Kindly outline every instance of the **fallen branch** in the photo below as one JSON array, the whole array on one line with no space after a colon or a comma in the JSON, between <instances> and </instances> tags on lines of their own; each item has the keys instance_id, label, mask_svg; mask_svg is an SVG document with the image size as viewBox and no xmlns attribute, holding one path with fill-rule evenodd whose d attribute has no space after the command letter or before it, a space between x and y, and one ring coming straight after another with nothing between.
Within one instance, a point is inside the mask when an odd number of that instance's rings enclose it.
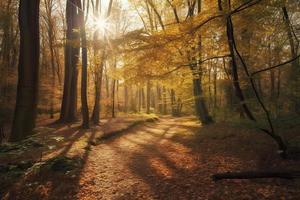
<instances>
[{"instance_id":1,"label":"fallen branch","mask_svg":"<svg viewBox=\"0 0 300 200\"><path fill-rule=\"evenodd\" d=\"M218 181L226 179L251 179L268 178L272 178L289 179L300 178L300 171L249 171L245 172L234 172L220 173L212 175L213 182L214 181Z\"/></svg>"}]
</instances>

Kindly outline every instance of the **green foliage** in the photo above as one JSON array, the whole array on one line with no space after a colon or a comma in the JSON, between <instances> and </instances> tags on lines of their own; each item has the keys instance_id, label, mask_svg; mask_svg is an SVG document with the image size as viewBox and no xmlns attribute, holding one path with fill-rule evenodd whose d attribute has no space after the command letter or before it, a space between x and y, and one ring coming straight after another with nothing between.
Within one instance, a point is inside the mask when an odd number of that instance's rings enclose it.
<instances>
[{"instance_id":1,"label":"green foliage","mask_svg":"<svg viewBox=\"0 0 300 200\"><path fill-rule=\"evenodd\" d=\"M12 153L13 154L22 154L23 152L28 150L32 148L43 148L44 146L45 145L36 140L32 138L28 138L30 139L23 140L22 142L16 143L7 143L0 145L0 154Z\"/></svg>"},{"instance_id":2,"label":"green foliage","mask_svg":"<svg viewBox=\"0 0 300 200\"><path fill-rule=\"evenodd\" d=\"M18 178L23 175L27 170L33 166L33 162L31 161L22 161L18 163L3 164L5 165L1 164L0 165L0 178L5 178L3 179L7 181L5 182L8 186L10 183L10 181L12 181Z\"/></svg>"},{"instance_id":3,"label":"green foliage","mask_svg":"<svg viewBox=\"0 0 300 200\"><path fill-rule=\"evenodd\" d=\"M58 156L60 157L56 157L50 160L45 163L45 166L49 167L50 169L56 172L61 172L65 173L69 171L73 171L74 170L79 169L82 164L82 160L79 157L71 158L64 156Z\"/></svg>"}]
</instances>

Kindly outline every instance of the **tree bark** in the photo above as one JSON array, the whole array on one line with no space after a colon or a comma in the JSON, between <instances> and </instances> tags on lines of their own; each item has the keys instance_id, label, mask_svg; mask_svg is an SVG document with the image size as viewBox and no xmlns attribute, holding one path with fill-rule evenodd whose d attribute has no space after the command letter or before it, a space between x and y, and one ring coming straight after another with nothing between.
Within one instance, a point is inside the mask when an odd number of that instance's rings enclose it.
<instances>
[{"instance_id":1,"label":"tree bark","mask_svg":"<svg viewBox=\"0 0 300 200\"><path fill-rule=\"evenodd\" d=\"M167 102L166 89L164 85L162 91L162 97L163 105L162 109L163 108L162 112L165 116L167 113Z\"/></svg>"},{"instance_id":2,"label":"tree bark","mask_svg":"<svg viewBox=\"0 0 300 200\"><path fill-rule=\"evenodd\" d=\"M27 136L31 134L35 126L35 122L37 113L38 91L39 63L39 51L40 47L39 40L39 10L40 0L20 0L19 9L20 42L20 53L19 57L18 78L17 95L15 111L14 117L13 121L12 132L10 136L10 141L18 141L23 139Z\"/></svg>"},{"instance_id":3,"label":"tree bark","mask_svg":"<svg viewBox=\"0 0 300 200\"><path fill-rule=\"evenodd\" d=\"M100 103L102 91L102 81L103 75L104 63L106 59L106 49L102 50L101 60L99 66L95 66L97 67L95 75L95 101L92 116L92 120L94 124L99 124L100 120L100 110L101 112Z\"/></svg>"},{"instance_id":4,"label":"tree bark","mask_svg":"<svg viewBox=\"0 0 300 200\"><path fill-rule=\"evenodd\" d=\"M234 48L233 40L234 38L233 33L233 29L231 21L231 17L229 16L227 20L227 27L226 25L228 44L230 53L231 61L231 68L234 88L235 88L236 95L239 99L240 101L241 107L248 118L253 121L256 121L252 113L248 107L245 101L245 98L242 90L240 86L239 79L238 70Z\"/></svg>"},{"instance_id":5,"label":"tree bark","mask_svg":"<svg viewBox=\"0 0 300 200\"><path fill-rule=\"evenodd\" d=\"M112 110L112 118L115 118L116 117L115 108L115 98L116 100L115 96L116 98L115 92L116 94L116 79L113 78L112 83L112 92L111 90L112 94L111 98ZM113 69L115 70L117 66L117 62L116 58L114 58Z\"/></svg>"},{"instance_id":6,"label":"tree bark","mask_svg":"<svg viewBox=\"0 0 300 200\"><path fill-rule=\"evenodd\" d=\"M78 0L67 0L66 13L67 29L66 38L67 40L65 50L65 78L64 83L63 98L61 108L60 122L72 122L76 120L77 106L77 95L78 69L77 69L79 54L80 35L79 32L79 14L76 7Z\"/></svg>"},{"instance_id":7,"label":"tree bark","mask_svg":"<svg viewBox=\"0 0 300 200\"><path fill-rule=\"evenodd\" d=\"M201 75L200 76L198 70L196 70L196 66L192 64L190 66L191 70L193 73L193 90L194 94L195 108L197 116L201 122L205 125L208 124L213 123L213 121L208 112L205 102L204 96L202 88L202 84ZM200 70L201 72L201 69Z\"/></svg>"},{"instance_id":8,"label":"tree bark","mask_svg":"<svg viewBox=\"0 0 300 200\"><path fill-rule=\"evenodd\" d=\"M162 96L161 92L162 94L161 89L161 88L157 83L157 109L158 113L162 114L161 113L163 112L163 107Z\"/></svg>"},{"instance_id":9,"label":"tree bark","mask_svg":"<svg viewBox=\"0 0 300 200\"><path fill-rule=\"evenodd\" d=\"M124 112L127 113L128 111L128 86L126 85L124 85Z\"/></svg>"},{"instance_id":10,"label":"tree bark","mask_svg":"<svg viewBox=\"0 0 300 200\"><path fill-rule=\"evenodd\" d=\"M151 89L151 84L149 80L147 82L147 96L146 100L147 98L146 113L149 114L150 114L151 99L151 93L150 95Z\"/></svg>"},{"instance_id":11,"label":"tree bark","mask_svg":"<svg viewBox=\"0 0 300 200\"><path fill-rule=\"evenodd\" d=\"M82 128L88 129L89 127L89 112L87 94L87 69L88 65L87 60L87 43L85 25L84 13L84 9L81 5L81 1L79 1L79 6L78 4L80 15L80 31L81 35L82 61L82 65L81 84L81 95L82 123Z\"/></svg>"},{"instance_id":12,"label":"tree bark","mask_svg":"<svg viewBox=\"0 0 300 200\"><path fill-rule=\"evenodd\" d=\"M52 12L53 12L52 7L53 9L53 1L51 0L45 0L46 16L48 18L46 18L48 37L49 46L51 62L51 76L52 74L51 81L51 88L52 86L50 101L50 118L53 119L54 117L54 104L55 98L56 84L56 80L55 73L56 75L55 65L54 38L54 28Z\"/></svg>"}]
</instances>

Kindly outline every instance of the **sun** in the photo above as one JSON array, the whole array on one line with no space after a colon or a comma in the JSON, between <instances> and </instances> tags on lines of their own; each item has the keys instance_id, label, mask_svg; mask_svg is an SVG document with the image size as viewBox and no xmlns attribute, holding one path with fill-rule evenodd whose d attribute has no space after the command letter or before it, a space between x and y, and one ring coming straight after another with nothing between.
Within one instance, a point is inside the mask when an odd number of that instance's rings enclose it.
<instances>
[{"instance_id":1,"label":"sun","mask_svg":"<svg viewBox=\"0 0 300 200\"><path fill-rule=\"evenodd\" d=\"M100 19L96 19L95 24L96 29L105 30L107 30L109 28L109 24L107 20L105 19L98 18Z\"/></svg>"},{"instance_id":2,"label":"sun","mask_svg":"<svg viewBox=\"0 0 300 200\"><path fill-rule=\"evenodd\" d=\"M109 29L109 25L110 25L107 19L106 18L98 17L97 18L93 17L92 19L88 20L88 22L91 27L92 28L99 31L103 33L107 32Z\"/></svg>"}]
</instances>

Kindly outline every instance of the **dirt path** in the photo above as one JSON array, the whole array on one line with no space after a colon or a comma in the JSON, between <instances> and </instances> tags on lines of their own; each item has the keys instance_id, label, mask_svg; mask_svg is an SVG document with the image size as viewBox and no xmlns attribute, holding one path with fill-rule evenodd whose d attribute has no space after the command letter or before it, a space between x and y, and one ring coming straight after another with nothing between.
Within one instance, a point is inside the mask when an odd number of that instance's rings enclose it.
<instances>
[{"instance_id":1,"label":"dirt path","mask_svg":"<svg viewBox=\"0 0 300 200\"><path fill-rule=\"evenodd\" d=\"M89 157L80 179L80 184L81 188L78 195L79 199L95 199L99 198L108 199L151 199L155 198L166 199L175 199L181 197L185 197L189 199L195 197L193 193L188 194L190 186L195 183L184 180L189 179L194 175L191 172L197 168L197 156L191 154L191 149L171 139L178 133L189 134L189 129L181 128L175 125L180 123L173 119L161 119L159 123L155 124L150 124L136 128L120 137L109 140L94 148ZM191 126L198 127L198 124L189 122Z\"/></svg>"},{"instance_id":2,"label":"dirt path","mask_svg":"<svg viewBox=\"0 0 300 200\"><path fill-rule=\"evenodd\" d=\"M177 119L167 118L163 118L157 123L139 127L119 137L104 142L100 145L94 148L90 153L79 180L79 184L80 188L77 194L77 199L160 199L164 200L171 199L261 199L297 199L294 197L300 197L296 190L294 183L286 181L271 180L261 181L235 181L215 183L211 181L210 175L219 171L223 172L227 170L235 170L244 165L253 166L253 161L249 161L238 158L228 154L228 152L215 152L221 149L213 150L215 144L210 141L204 142L194 137L195 133L201 127L194 118L181 118ZM220 146L222 146L222 139L234 137L229 133L216 142L221 142Z\"/></svg>"},{"instance_id":3,"label":"dirt path","mask_svg":"<svg viewBox=\"0 0 300 200\"><path fill-rule=\"evenodd\" d=\"M172 200L183 199L187 200L202 199L226 199L230 200L235 199L300 199L300 184L298 179L294 181L273 179L261 180L233 180L214 183L210 177L214 173L230 171L263 169L261 170L278 169L299 169L300 161L282 161L274 152L276 147L268 137L251 130L234 127L224 124L216 124L202 128L194 117L171 118L165 117L154 123L140 125L112 138L102 141L97 147L90 144L86 147L73 144L74 151L78 149L85 149L82 168L73 174L64 174L52 172L48 172L28 177L20 182L18 187L12 192L9 199L40 199L95 200L99 199L108 200L154 199L165 200ZM91 134L91 139L95 136Z\"/></svg>"}]
</instances>

